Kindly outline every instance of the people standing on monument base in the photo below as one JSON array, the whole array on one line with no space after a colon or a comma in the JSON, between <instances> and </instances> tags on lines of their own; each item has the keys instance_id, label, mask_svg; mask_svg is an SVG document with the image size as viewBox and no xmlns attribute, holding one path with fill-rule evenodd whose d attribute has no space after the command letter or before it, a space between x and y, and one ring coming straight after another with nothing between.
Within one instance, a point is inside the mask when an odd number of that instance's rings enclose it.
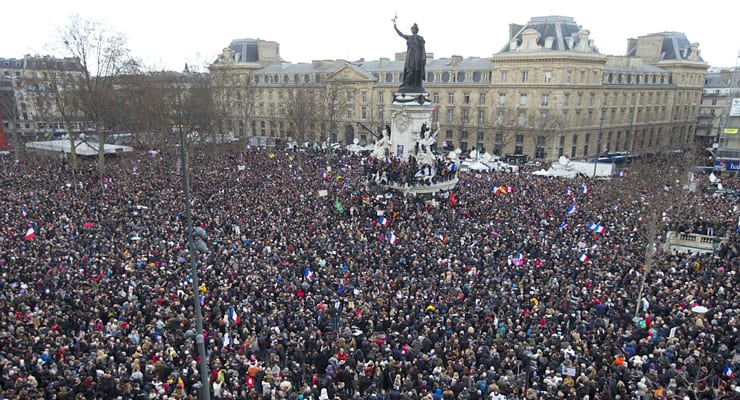
<instances>
[{"instance_id":1,"label":"people standing on monument base","mask_svg":"<svg viewBox=\"0 0 740 400\"><path fill-rule=\"evenodd\" d=\"M369 159L335 153L329 175L322 155L264 149L204 151L194 146L191 169L193 221L208 233L208 252L196 255L201 285L194 300L176 152L164 150L152 156L145 153L108 159L105 186L93 163L83 160L74 174L65 162L32 156L0 170L0 397L11 399L79 399L197 398L199 361L194 346L193 300L202 304L211 390L223 399L385 399L394 398L525 399L734 398L740 361L738 337L738 204L731 199L697 191L681 206L667 210L658 232L712 220L715 232L727 232L728 240L715 254L667 254L658 249L651 271L643 270L645 248L640 191L652 182L635 173L605 181L583 179L563 180L532 176L525 166L520 174L463 175L452 195L432 202L365 192L361 181ZM618 182L635 190L633 195L613 191ZM609 229L597 234L586 227L592 221ZM737 187L737 177L728 177L725 185ZM575 214L564 211L573 201L578 206ZM644 297L636 298L645 273ZM506 194L492 191L493 186L509 188ZM576 190L588 184L588 194Z\"/></svg>"}]
</instances>

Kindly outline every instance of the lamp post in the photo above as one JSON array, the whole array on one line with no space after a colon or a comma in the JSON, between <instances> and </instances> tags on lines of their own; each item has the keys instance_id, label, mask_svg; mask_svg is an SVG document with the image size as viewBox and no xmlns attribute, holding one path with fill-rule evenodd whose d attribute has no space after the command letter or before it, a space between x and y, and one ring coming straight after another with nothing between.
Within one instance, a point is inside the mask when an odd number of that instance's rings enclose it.
<instances>
[{"instance_id":1,"label":"lamp post","mask_svg":"<svg viewBox=\"0 0 740 400\"><path fill-rule=\"evenodd\" d=\"M207 364L203 330L203 325L202 312L199 297L200 286L199 282L196 257L197 257L194 241L194 233L191 209L190 191L189 184L189 166L187 163L185 136L182 125L182 112L181 105L178 98L178 115L180 154L180 159L182 170L183 200L185 204L186 217L188 241L188 249L190 260L193 295L194 309L196 324L196 334L195 338L196 348L200 359L199 366L202 385L199 398L203 400L210 400L209 368Z\"/></svg>"}]
</instances>

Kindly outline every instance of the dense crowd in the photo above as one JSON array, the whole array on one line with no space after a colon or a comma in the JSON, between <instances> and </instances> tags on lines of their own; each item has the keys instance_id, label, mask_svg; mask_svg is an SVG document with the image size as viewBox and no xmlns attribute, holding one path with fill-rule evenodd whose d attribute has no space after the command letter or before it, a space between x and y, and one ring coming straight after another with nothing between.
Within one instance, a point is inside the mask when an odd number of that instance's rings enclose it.
<instances>
[{"instance_id":1,"label":"dense crowd","mask_svg":"<svg viewBox=\"0 0 740 400\"><path fill-rule=\"evenodd\" d=\"M738 332L738 202L703 192L685 193L662 168L636 170L608 181L536 177L524 170L518 174L462 175L455 190L428 200L369 190L360 183L370 166L364 157L332 156L330 174L325 156L262 149L205 151L194 149L191 170L193 222L207 232L207 251L196 254L201 287L193 294L178 156L164 151L109 159L104 178L84 159L74 172L66 162L28 156L18 164L5 159L0 174L0 397L10 399L196 399L200 381L195 345L194 300L202 304L211 395L217 399L725 399L740 397L735 371L740 367ZM668 228L705 224L728 237L714 254L667 254L659 245ZM726 185L737 187L737 178L724 177Z\"/></svg>"}]
</instances>

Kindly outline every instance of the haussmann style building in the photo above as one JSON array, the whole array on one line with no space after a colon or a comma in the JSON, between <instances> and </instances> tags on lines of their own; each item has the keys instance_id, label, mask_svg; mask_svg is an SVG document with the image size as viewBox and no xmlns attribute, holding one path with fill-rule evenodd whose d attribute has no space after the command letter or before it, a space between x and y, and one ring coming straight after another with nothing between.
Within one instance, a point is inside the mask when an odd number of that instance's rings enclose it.
<instances>
[{"instance_id":1,"label":"haussmann style building","mask_svg":"<svg viewBox=\"0 0 740 400\"><path fill-rule=\"evenodd\" d=\"M487 58L452 56L448 58L436 58L428 51L424 86L434 106L433 124L440 123L439 145L448 149L483 150L517 162L531 159L556 160L561 156L589 159L602 152L627 151L643 155L686 147L693 143L707 67L698 50L698 45L679 32L652 33L627 40L625 56L601 55L589 31L568 16L533 17L526 25L511 24L509 37L493 55ZM384 58L370 61L320 60L307 63L287 63L280 58L279 43L252 39L233 40L209 69L215 104L224 111L224 120L229 130L240 137L265 136L287 141L349 144L374 142L374 133L390 122L389 106L402 81L405 53L397 53L393 60ZM433 49L435 43L427 43L427 50Z\"/></svg>"}]
</instances>

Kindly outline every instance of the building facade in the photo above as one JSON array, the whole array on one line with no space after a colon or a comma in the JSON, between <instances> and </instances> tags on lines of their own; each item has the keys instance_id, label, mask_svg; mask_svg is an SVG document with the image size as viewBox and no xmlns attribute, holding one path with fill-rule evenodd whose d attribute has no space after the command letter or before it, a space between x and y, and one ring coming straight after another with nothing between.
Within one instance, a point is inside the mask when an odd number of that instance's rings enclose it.
<instances>
[{"instance_id":1,"label":"building facade","mask_svg":"<svg viewBox=\"0 0 740 400\"><path fill-rule=\"evenodd\" d=\"M572 158L592 158L603 151L628 151L642 154L685 147L693 143L707 66L699 54L697 45L678 32L655 33L628 40L625 56L601 55L589 33L568 16L533 17L526 25L511 25L509 38L501 50L487 58L453 56L437 59L428 53L424 86L434 106L433 122L440 124L439 145L464 151L476 149L516 159L554 160L563 155ZM257 40L253 52L245 52L233 43L210 68L214 97L232 131L242 136L270 136L301 141L352 143L370 143L380 127L390 123L389 106L402 81L405 53L397 53L394 59L347 61L339 60L287 63L281 61L274 42L261 51Z\"/></svg>"},{"instance_id":2,"label":"building facade","mask_svg":"<svg viewBox=\"0 0 740 400\"><path fill-rule=\"evenodd\" d=\"M23 140L33 138L52 136L56 133L63 133L66 129L59 105L53 99L53 92L57 90L64 90L66 80L70 79L76 75L82 76L82 68L77 60L69 58L60 59L47 56L43 57L26 55L22 58L0 58L0 111L2 115L2 122L6 133L15 140ZM69 120L72 129L82 130L88 125L79 113L70 113Z\"/></svg>"}]
</instances>

